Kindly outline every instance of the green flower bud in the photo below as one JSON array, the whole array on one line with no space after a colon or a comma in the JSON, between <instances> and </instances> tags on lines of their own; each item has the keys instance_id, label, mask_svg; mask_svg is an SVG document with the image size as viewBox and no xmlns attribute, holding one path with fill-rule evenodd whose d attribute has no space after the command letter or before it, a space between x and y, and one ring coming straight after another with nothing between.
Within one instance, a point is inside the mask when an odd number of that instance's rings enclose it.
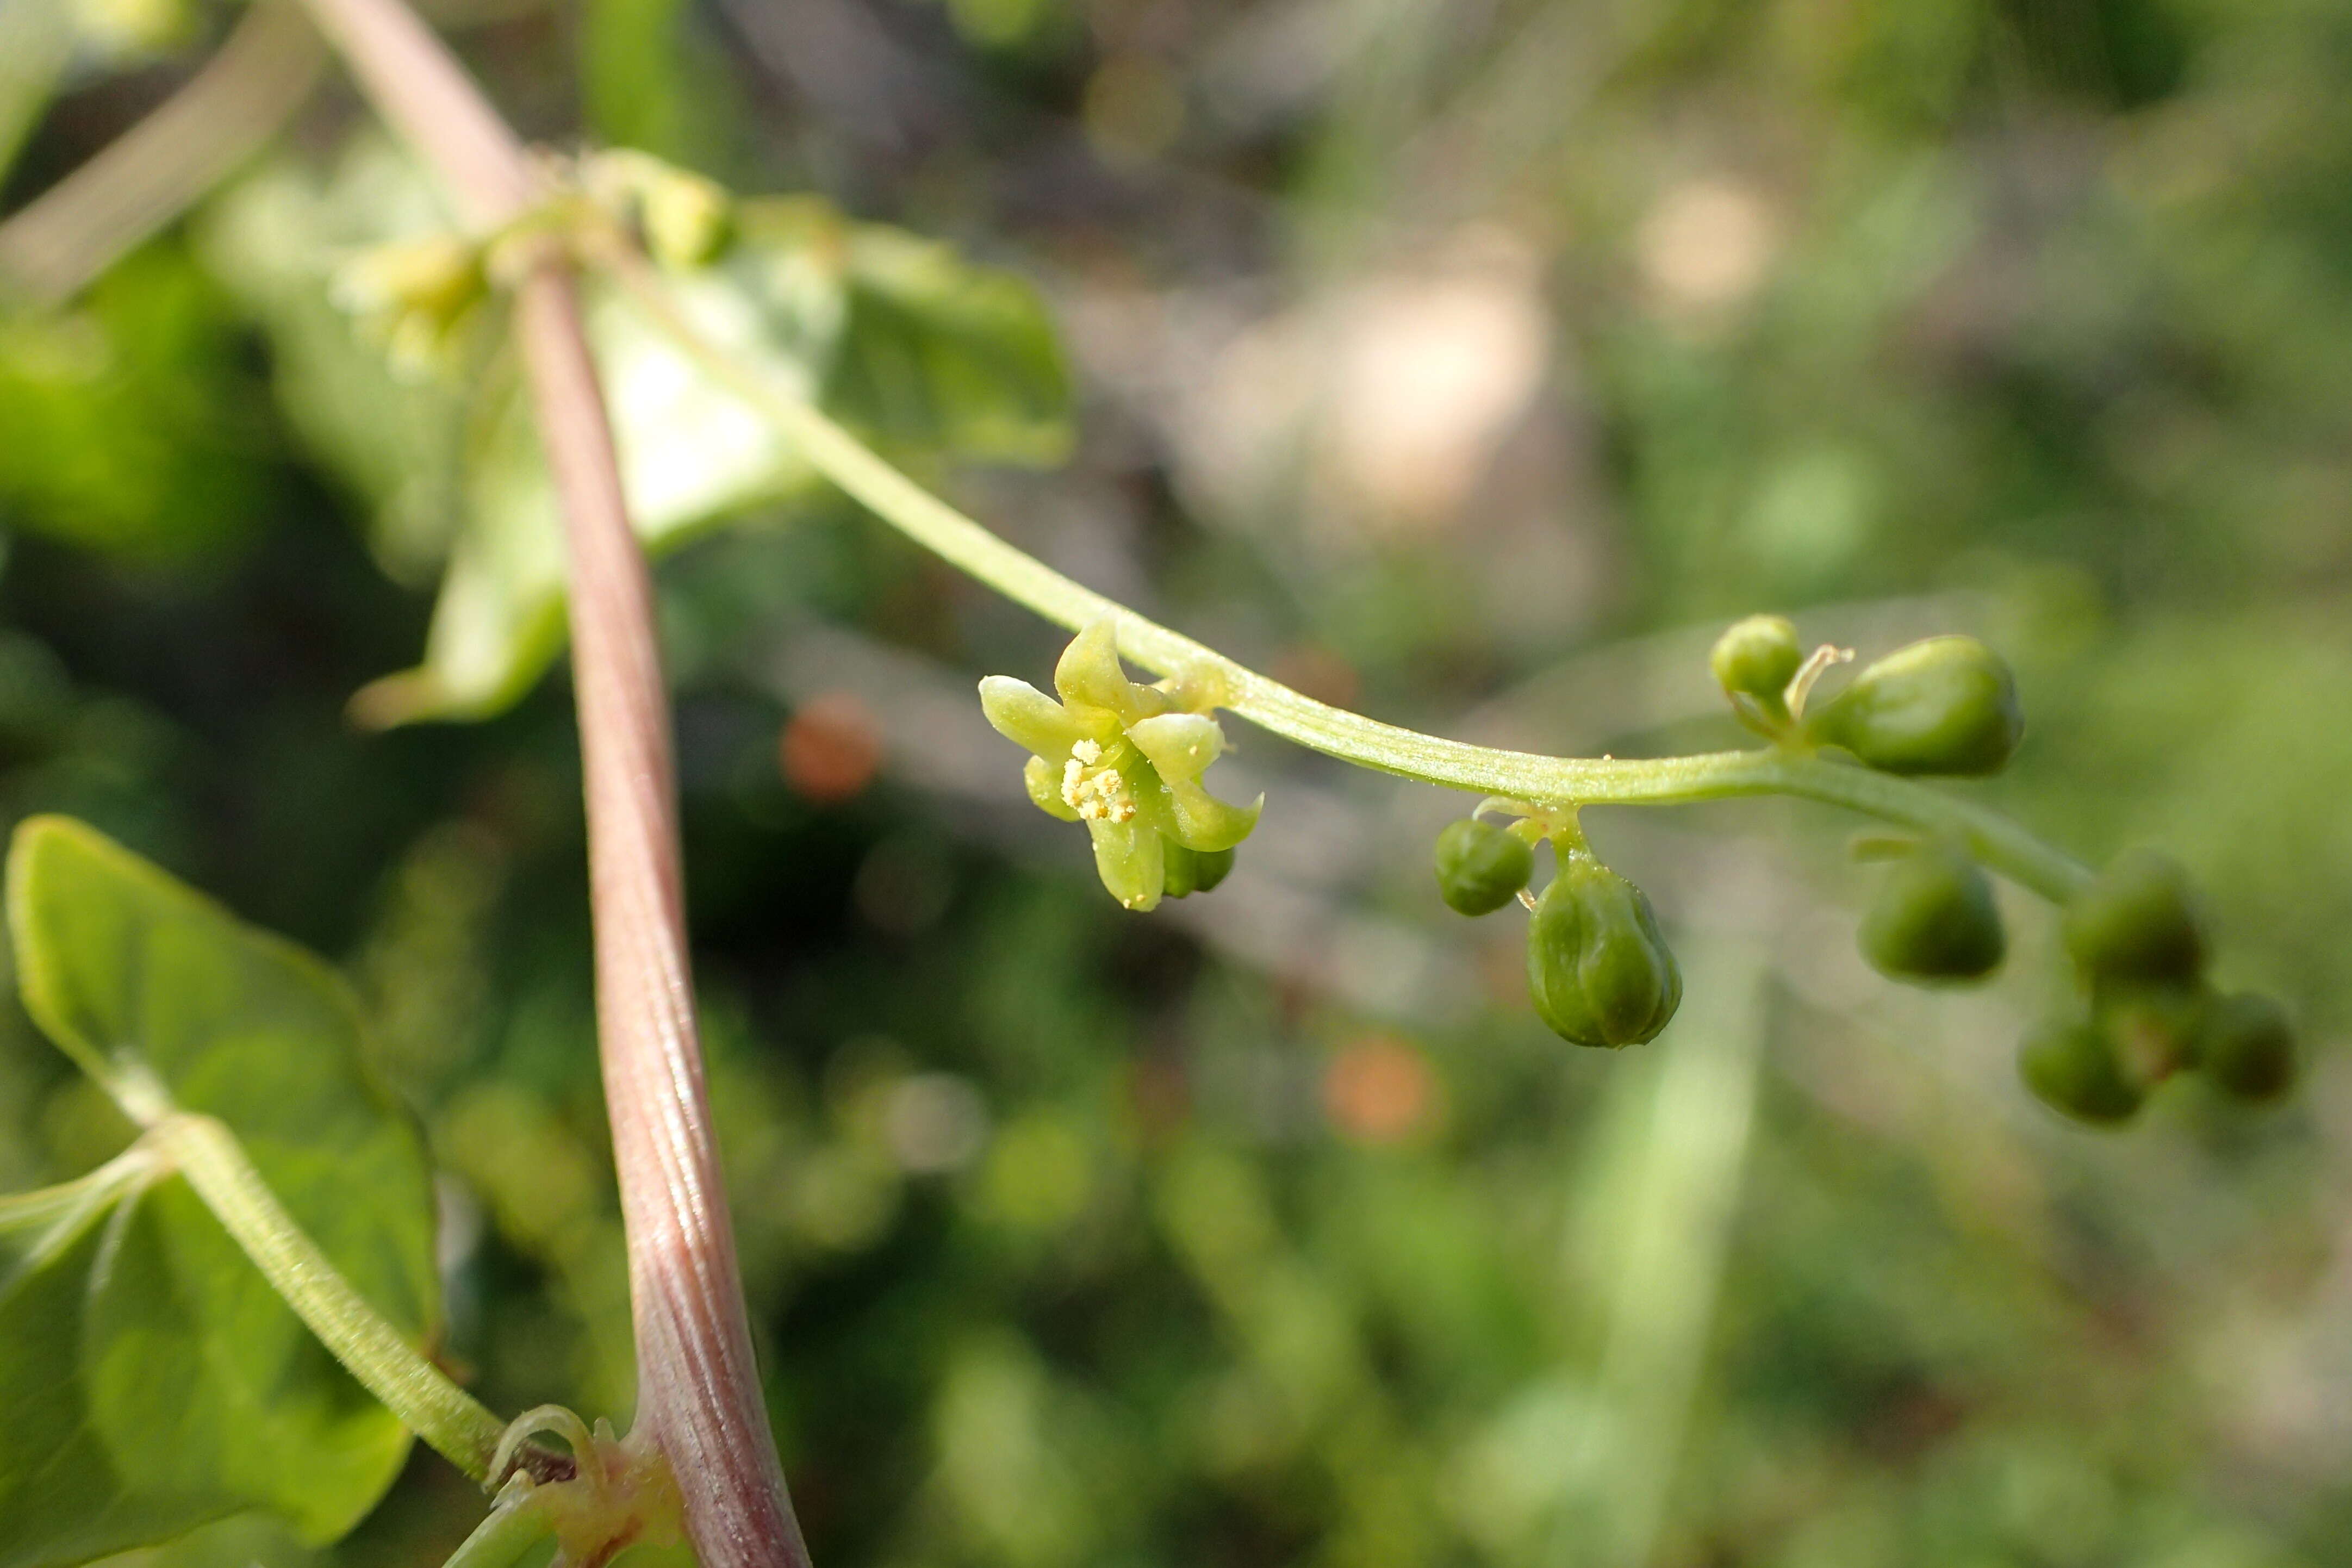
<instances>
[{"instance_id":1,"label":"green flower bud","mask_svg":"<svg viewBox=\"0 0 2352 1568\"><path fill-rule=\"evenodd\" d=\"M2067 905L2063 921L2064 943L2085 975L2093 980L2187 980L2198 975L2205 963L2207 946L2194 891L2187 873L2174 861L2151 850L2134 850L2120 857Z\"/></svg>"},{"instance_id":2,"label":"green flower bud","mask_svg":"<svg viewBox=\"0 0 2352 1568\"><path fill-rule=\"evenodd\" d=\"M1552 1031L1574 1044L1612 1048L1648 1041L1663 1030L1678 1007L1683 988L1679 969L1659 931L1652 906L1642 890L1581 850L1570 852L1538 901L1528 932L1528 987L1537 1010Z\"/></svg>"},{"instance_id":3,"label":"green flower bud","mask_svg":"<svg viewBox=\"0 0 2352 1568\"><path fill-rule=\"evenodd\" d=\"M2037 1098L2070 1118L2095 1124L2115 1124L2129 1119L2141 1105L2146 1092L2123 1073L2106 1035L2087 1024L2054 1024L2029 1035L2020 1054L2020 1071L2024 1081Z\"/></svg>"},{"instance_id":4,"label":"green flower bud","mask_svg":"<svg viewBox=\"0 0 2352 1568\"><path fill-rule=\"evenodd\" d=\"M1842 746L1871 767L1895 773L1978 775L1997 773L2011 755L2022 733L2023 721L2012 675L2000 657L1973 637L1946 636L1914 643L1865 668L1843 692L1808 717L1805 733L1816 742Z\"/></svg>"},{"instance_id":5,"label":"green flower bud","mask_svg":"<svg viewBox=\"0 0 2352 1568\"><path fill-rule=\"evenodd\" d=\"M1510 902L1527 884L1533 871L1533 850L1525 841L1508 831L1474 817L1449 823L1435 841L1434 866L1442 899L1449 907L1465 915L1476 916L1489 913Z\"/></svg>"},{"instance_id":6,"label":"green flower bud","mask_svg":"<svg viewBox=\"0 0 2352 1568\"><path fill-rule=\"evenodd\" d=\"M1803 664L1805 656L1793 624L1783 616L1754 616L1734 624L1717 640L1710 653L1710 669L1727 696L1748 695L1771 714L1785 716L1784 692Z\"/></svg>"},{"instance_id":7,"label":"green flower bud","mask_svg":"<svg viewBox=\"0 0 2352 1568\"><path fill-rule=\"evenodd\" d=\"M1234 865L1234 852L1230 849L1196 853L1171 840L1163 843L1164 895L1169 898L1183 898L1192 892L1208 892L1224 879Z\"/></svg>"},{"instance_id":8,"label":"green flower bud","mask_svg":"<svg viewBox=\"0 0 2352 1568\"><path fill-rule=\"evenodd\" d=\"M2293 1029L2284 1007L2273 998L2257 994L2238 994L2216 998L2207 1009L2198 1041L2199 1066L2217 1086L2236 1098L2257 1102L2278 1099L2291 1088L2297 1073Z\"/></svg>"},{"instance_id":9,"label":"green flower bud","mask_svg":"<svg viewBox=\"0 0 2352 1568\"><path fill-rule=\"evenodd\" d=\"M1992 973L2005 955L2005 936L1990 879L1962 850L1941 842L1922 845L1896 859L1859 930L1859 945L1866 960L1881 973L1897 980L1932 982L1974 980Z\"/></svg>"}]
</instances>

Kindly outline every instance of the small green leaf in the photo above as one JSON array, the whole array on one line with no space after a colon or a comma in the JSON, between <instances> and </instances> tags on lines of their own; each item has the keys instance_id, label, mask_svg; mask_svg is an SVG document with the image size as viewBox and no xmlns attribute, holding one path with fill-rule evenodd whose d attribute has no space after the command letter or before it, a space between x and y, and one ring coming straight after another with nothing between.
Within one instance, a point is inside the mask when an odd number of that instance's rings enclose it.
<instances>
[{"instance_id":1,"label":"small green leaf","mask_svg":"<svg viewBox=\"0 0 2352 1568\"><path fill-rule=\"evenodd\" d=\"M372 724L489 717L529 691L563 645L564 568L556 499L512 356L496 357L466 384L397 377L355 321L329 303L331 281L357 255L385 243L447 232L448 223L415 163L373 137L362 137L323 184L283 165L267 168L220 202L203 236L212 268L260 319L273 347L278 395L289 420L325 462L375 505L373 545L387 571L406 581L441 572L442 586L421 665L369 686L353 706ZM650 552L672 549L729 516L809 493L816 480L761 413L718 387L631 305L591 293L587 323L607 396L632 520ZM737 245L716 265L670 279L675 300L709 338L772 381L813 395L842 337L847 305L837 250L801 240Z\"/></svg>"},{"instance_id":2,"label":"small green leaf","mask_svg":"<svg viewBox=\"0 0 2352 1568\"><path fill-rule=\"evenodd\" d=\"M329 279L357 252L448 229L413 163L363 138L323 186L282 167L264 172L225 200L205 236L215 270L262 320L276 350L278 392L290 419L328 463L376 505L375 552L390 572L412 580L446 563L422 663L364 688L352 709L368 724L487 718L510 706L533 686L563 646L565 573L557 500L511 356L493 360L466 386L401 379L327 301ZM1071 446L1068 380L1043 303L1013 275L963 264L950 249L891 228L852 223L823 200L790 198L737 203L733 242L709 265L665 274L675 304L746 370L805 396L899 455L1036 464L1060 461ZM648 552L660 554L727 521L806 500L818 479L764 413L719 385L631 303L589 290L586 322L609 406L631 519Z\"/></svg>"},{"instance_id":3,"label":"small green leaf","mask_svg":"<svg viewBox=\"0 0 2352 1568\"><path fill-rule=\"evenodd\" d=\"M82 1181L0 1204L0 1568L42 1568L170 1538L206 1521L258 1510L277 1515L314 1542L338 1538L367 1512L397 1474L410 1442L398 1422L335 1364L184 1183L142 1144ZM26 1005L44 1029L139 1120L184 1110L215 1116L236 1131L275 1194L355 1288L418 1343L438 1331L430 1186L415 1130L364 1074L357 1016L344 985L316 958L254 929L88 828L59 818L35 818L19 827L8 861L8 908Z\"/></svg>"},{"instance_id":4,"label":"small green leaf","mask_svg":"<svg viewBox=\"0 0 2352 1568\"><path fill-rule=\"evenodd\" d=\"M768 383L797 392L902 455L1034 464L1060 461L1071 447L1067 377L1042 302L1013 275L964 265L947 248L886 227L851 223L824 201L790 197L738 204L734 242L709 266L666 273L666 288L707 340ZM558 506L526 398L509 374L482 400L458 486L460 520L421 665L372 684L354 700L354 713L372 725L490 717L531 689L563 645L565 578ZM630 302L591 292L586 320L607 400L632 521L649 552L659 554L720 523L814 494L818 478L764 413L718 384Z\"/></svg>"}]
</instances>

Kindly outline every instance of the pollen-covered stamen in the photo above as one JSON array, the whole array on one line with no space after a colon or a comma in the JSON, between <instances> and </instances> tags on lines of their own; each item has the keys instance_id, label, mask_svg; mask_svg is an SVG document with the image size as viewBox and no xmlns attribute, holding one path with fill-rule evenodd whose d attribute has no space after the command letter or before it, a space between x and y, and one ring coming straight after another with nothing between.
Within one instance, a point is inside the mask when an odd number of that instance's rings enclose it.
<instances>
[{"instance_id":1,"label":"pollen-covered stamen","mask_svg":"<svg viewBox=\"0 0 2352 1568\"><path fill-rule=\"evenodd\" d=\"M1125 786L1124 779L1117 768L1105 768L1092 781L1109 819L1117 824L1131 820L1136 814L1136 807Z\"/></svg>"},{"instance_id":2,"label":"pollen-covered stamen","mask_svg":"<svg viewBox=\"0 0 2352 1568\"><path fill-rule=\"evenodd\" d=\"M1061 791L1062 800L1084 820L1125 823L1136 816L1136 806L1118 767L1097 767L1103 750L1096 741L1082 740L1073 744L1072 754L1065 765Z\"/></svg>"}]
</instances>

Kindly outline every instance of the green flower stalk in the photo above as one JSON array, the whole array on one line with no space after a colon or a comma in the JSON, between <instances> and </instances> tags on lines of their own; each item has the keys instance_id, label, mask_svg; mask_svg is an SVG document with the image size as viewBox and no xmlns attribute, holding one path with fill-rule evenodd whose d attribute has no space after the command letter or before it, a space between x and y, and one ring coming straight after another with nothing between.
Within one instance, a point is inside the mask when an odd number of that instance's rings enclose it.
<instances>
[{"instance_id":1,"label":"green flower stalk","mask_svg":"<svg viewBox=\"0 0 2352 1568\"><path fill-rule=\"evenodd\" d=\"M1213 693L1179 676L1147 687L1129 679L1118 659L1115 624L1105 618L1090 625L1072 641L1056 665L1054 680L1060 702L1013 677L993 676L979 683L983 711L994 729L1032 752L1023 776L1032 801L1053 817L1087 824L1102 882L1123 907L1140 911L1221 879L1232 851L1255 827L1264 797L1244 808L1218 800L1198 781L1225 748L1225 736L1213 715Z\"/></svg>"}]
</instances>

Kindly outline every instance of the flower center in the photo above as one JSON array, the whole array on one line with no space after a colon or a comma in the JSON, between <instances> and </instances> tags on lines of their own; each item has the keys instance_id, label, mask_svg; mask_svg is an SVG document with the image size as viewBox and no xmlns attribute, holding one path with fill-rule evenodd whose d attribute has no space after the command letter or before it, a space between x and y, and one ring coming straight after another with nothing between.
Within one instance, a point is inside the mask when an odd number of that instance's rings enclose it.
<instances>
[{"instance_id":1,"label":"flower center","mask_svg":"<svg viewBox=\"0 0 2352 1568\"><path fill-rule=\"evenodd\" d=\"M1136 816L1136 805L1118 768L1099 765L1103 748L1095 741L1082 740L1075 743L1064 769L1060 797L1085 820L1126 823Z\"/></svg>"}]
</instances>

